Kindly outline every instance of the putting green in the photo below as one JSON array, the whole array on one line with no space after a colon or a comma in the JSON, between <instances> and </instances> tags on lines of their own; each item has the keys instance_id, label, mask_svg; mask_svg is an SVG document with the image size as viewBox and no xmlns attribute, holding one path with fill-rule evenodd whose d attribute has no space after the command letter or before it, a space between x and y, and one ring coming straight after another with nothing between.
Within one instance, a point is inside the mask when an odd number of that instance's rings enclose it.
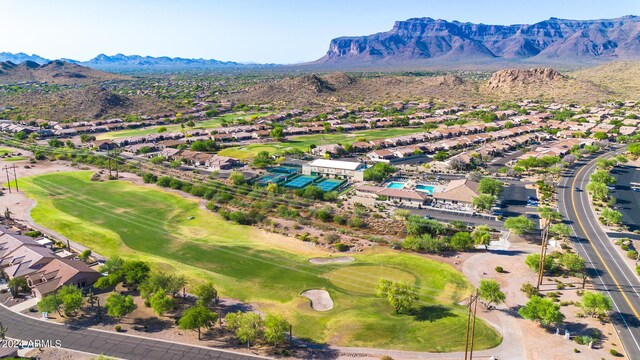
<instances>
[{"instance_id":1,"label":"putting green","mask_svg":"<svg viewBox=\"0 0 640 360\"><path fill-rule=\"evenodd\" d=\"M336 286L345 290L363 294L375 294L378 283L380 279L404 282L411 285L416 285L417 280L415 276L406 271L395 268L384 266L349 266L345 268L337 269L325 275ZM356 282L353 281L354 278L360 280Z\"/></svg>"},{"instance_id":2,"label":"putting green","mask_svg":"<svg viewBox=\"0 0 640 360\"><path fill-rule=\"evenodd\" d=\"M308 258L329 256L328 252L294 239L225 221L217 215L202 209L199 202L162 190L154 185L140 186L124 181L91 182L92 171L54 173L20 179L20 188L39 203L30 213L35 221L80 243L107 257L117 255L149 261L155 269L180 272L188 276L192 283L212 280L222 295L250 302L263 312L282 314L292 323L294 335L318 342L344 346L360 346L420 351L451 351L464 349L464 336L451 336L463 334L466 328L466 308L456 304L471 292L471 286L464 276L448 265L411 254L381 248L353 255L356 261L350 264L329 264L320 266L309 263ZM396 314L386 300L376 297L374 293L379 276L411 282L419 287L420 299L409 314ZM306 298L298 295L306 289L325 289L334 301L334 308L326 312L318 312L311 309ZM483 322L479 322L476 329L476 345L478 349L494 347L500 343L501 337Z\"/></svg>"}]
</instances>

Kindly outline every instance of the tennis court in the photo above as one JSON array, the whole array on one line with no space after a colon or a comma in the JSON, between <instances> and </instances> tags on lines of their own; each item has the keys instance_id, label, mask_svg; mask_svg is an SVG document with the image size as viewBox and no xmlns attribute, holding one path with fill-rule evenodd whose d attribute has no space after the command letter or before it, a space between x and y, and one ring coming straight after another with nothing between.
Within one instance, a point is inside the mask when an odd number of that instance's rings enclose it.
<instances>
[{"instance_id":1,"label":"tennis court","mask_svg":"<svg viewBox=\"0 0 640 360\"><path fill-rule=\"evenodd\" d=\"M318 187L322 190L326 192L332 191L337 188L339 187L346 182L346 180L326 179L323 180L315 184L314 185Z\"/></svg>"},{"instance_id":2,"label":"tennis court","mask_svg":"<svg viewBox=\"0 0 640 360\"><path fill-rule=\"evenodd\" d=\"M265 186L270 183L277 183L275 184L285 181L287 178L287 176L282 174L269 174L262 177L257 180L258 185Z\"/></svg>"},{"instance_id":3,"label":"tennis court","mask_svg":"<svg viewBox=\"0 0 640 360\"><path fill-rule=\"evenodd\" d=\"M299 176L284 184L284 188L285 187L296 189L300 189L305 187L309 185L319 178L318 176Z\"/></svg>"}]
</instances>

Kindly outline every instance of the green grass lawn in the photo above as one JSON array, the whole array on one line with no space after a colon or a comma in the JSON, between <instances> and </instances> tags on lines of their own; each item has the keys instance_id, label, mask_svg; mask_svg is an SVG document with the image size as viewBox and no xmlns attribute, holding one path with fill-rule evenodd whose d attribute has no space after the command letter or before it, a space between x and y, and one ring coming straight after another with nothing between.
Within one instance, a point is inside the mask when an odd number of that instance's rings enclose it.
<instances>
[{"instance_id":1,"label":"green grass lawn","mask_svg":"<svg viewBox=\"0 0 640 360\"><path fill-rule=\"evenodd\" d=\"M199 203L153 186L139 186L124 181L90 182L91 171L50 174L21 179L20 188L39 203L30 213L35 221L67 236L106 256L120 255L150 261L156 269L182 272L195 281L213 280L223 295L254 303L261 311L283 314L292 324L295 335L319 342L345 346L362 346L421 351L450 351L463 349L466 324L466 308L455 304L470 293L471 287L463 275L448 265L410 254L383 249L353 255L357 261L349 264L312 265L307 260L312 257L329 255L322 250L309 247L297 240L224 221L216 215L200 208ZM396 314L386 301L375 296L374 288L380 277L409 282L419 287L421 298L411 314ZM316 312L310 308L308 300L298 294L312 288L326 289L334 300L335 308L326 312ZM497 333L482 321L476 327L476 349L495 347L502 340Z\"/></svg>"},{"instance_id":2,"label":"green grass lawn","mask_svg":"<svg viewBox=\"0 0 640 360\"><path fill-rule=\"evenodd\" d=\"M0 156L3 156L14 153L16 151L11 149L5 148L0 148Z\"/></svg>"},{"instance_id":3,"label":"green grass lawn","mask_svg":"<svg viewBox=\"0 0 640 360\"><path fill-rule=\"evenodd\" d=\"M157 133L158 128L165 126L167 128L167 132L172 132L181 131L182 129L178 123L174 125L162 125L137 129L132 129L122 130L99 134L96 138L99 140L106 139L114 139L153 134ZM195 122L196 126L191 129L207 129L220 127L223 121L223 120L230 121L240 119L244 119L248 120L254 116L265 116L271 114L270 112L254 113L237 112L239 113L232 113L209 119L203 121ZM185 127L186 130L191 128Z\"/></svg>"},{"instance_id":4,"label":"green grass lawn","mask_svg":"<svg viewBox=\"0 0 640 360\"><path fill-rule=\"evenodd\" d=\"M219 154L224 156L228 156L243 160L255 157L258 152L263 151L267 151L272 154L279 154L285 150L295 148L299 149L306 152L312 144L316 145L333 144L338 143L343 145L355 142L357 138L364 137L368 140L384 139L385 138L422 132L425 130L418 128L389 128L387 129L378 129L366 130L348 133L319 134L295 136L291 137L284 142L277 142L265 144L252 144L245 146L232 147L221 150Z\"/></svg>"}]
</instances>

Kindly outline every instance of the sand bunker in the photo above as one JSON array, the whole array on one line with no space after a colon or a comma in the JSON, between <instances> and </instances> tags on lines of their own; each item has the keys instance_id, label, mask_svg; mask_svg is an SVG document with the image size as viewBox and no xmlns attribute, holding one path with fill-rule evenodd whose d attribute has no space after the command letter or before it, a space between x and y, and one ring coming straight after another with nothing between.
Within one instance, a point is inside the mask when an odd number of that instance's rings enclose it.
<instances>
[{"instance_id":1,"label":"sand bunker","mask_svg":"<svg viewBox=\"0 0 640 360\"><path fill-rule=\"evenodd\" d=\"M319 311L327 311L332 309L334 305L329 293L325 290L311 289L313 290L308 290L301 293L300 295L309 299L310 299L312 309Z\"/></svg>"},{"instance_id":2,"label":"sand bunker","mask_svg":"<svg viewBox=\"0 0 640 360\"><path fill-rule=\"evenodd\" d=\"M313 264L317 264L321 265L323 264L340 263L348 263L353 262L356 260L352 257L348 256L344 256L342 257L320 258L313 258L309 259L309 262Z\"/></svg>"}]
</instances>

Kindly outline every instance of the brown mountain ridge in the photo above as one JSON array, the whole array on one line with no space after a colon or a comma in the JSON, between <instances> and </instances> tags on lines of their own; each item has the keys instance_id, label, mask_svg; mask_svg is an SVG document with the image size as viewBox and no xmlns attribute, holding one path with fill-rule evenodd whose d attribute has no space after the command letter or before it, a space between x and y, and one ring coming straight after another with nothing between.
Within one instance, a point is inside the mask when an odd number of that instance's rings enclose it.
<instances>
[{"instance_id":1,"label":"brown mountain ridge","mask_svg":"<svg viewBox=\"0 0 640 360\"><path fill-rule=\"evenodd\" d=\"M15 64L11 62L0 62L0 83L6 84L11 83L39 82L63 85L80 84L86 84L98 81L113 80L126 80L128 77L92 69L87 67L58 60L55 60L42 65L32 61L26 61L20 64Z\"/></svg>"}]
</instances>

